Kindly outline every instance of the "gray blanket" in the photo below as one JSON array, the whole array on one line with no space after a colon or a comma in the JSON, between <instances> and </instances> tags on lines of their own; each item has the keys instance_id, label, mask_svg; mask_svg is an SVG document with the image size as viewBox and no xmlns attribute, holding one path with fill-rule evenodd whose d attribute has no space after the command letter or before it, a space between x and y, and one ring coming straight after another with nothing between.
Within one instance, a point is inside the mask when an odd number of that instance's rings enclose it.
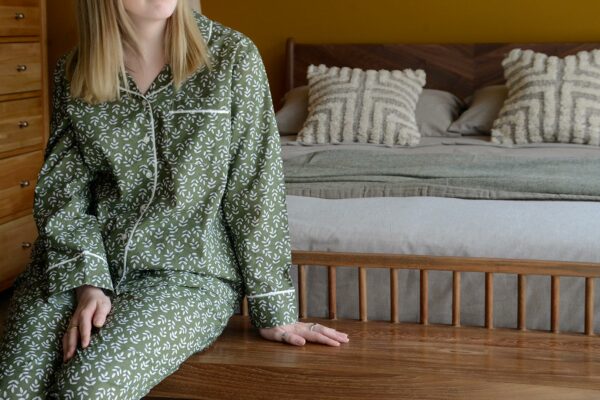
<instances>
[{"instance_id":1,"label":"gray blanket","mask_svg":"<svg viewBox=\"0 0 600 400\"><path fill-rule=\"evenodd\" d=\"M476 199L553 200L600 200L600 157L517 157L489 154L394 154L365 149L346 149L341 150L323 150L284 159L284 170L287 195L317 197L335 199L365 197L385 197L428 196Z\"/></svg>"}]
</instances>

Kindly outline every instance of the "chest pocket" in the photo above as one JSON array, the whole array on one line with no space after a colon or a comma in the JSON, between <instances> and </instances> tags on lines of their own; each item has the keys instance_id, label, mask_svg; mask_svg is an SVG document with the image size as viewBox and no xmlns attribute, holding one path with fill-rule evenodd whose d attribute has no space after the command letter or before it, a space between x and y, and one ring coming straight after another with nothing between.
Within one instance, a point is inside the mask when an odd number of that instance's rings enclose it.
<instances>
[{"instance_id":1,"label":"chest pocket","mask_svg":"<svg viewBox=\"0 0 600 400\"><path fill-rule=\"evenodd\" d=\"M165 111L165 127L171 139L178 140L222 141L229 135L231 126L230 108L221 107L192 107L188 108L173 109Z\"/></svg>"}]
</instances>

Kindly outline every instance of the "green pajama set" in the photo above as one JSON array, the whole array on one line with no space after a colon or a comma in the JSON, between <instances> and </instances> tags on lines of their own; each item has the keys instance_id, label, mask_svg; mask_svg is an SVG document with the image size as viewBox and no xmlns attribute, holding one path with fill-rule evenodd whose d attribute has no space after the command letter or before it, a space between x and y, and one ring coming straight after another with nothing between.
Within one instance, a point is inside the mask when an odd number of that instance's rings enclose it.
<instances>
[{"instance_id":1,"label":"green pajama set","mask_svg":"<svg viewBox=\"0 0 600 400\"><path fill-rule=\"evenodd\" d=\"M210 346L219 336L245 294L248 298L250 318L254 327L273 327L297 322L297 302L291 275L291 254L280 143L266 72L258 49L249 37L193 11L194 16L208 45L214 68L201 67L175 92L170 65L166 65L144 95L128 73L120 83L121 100L92 105L70 97L65 72L66 53L58 60L55 70L51 132L35 190L34 217L39 231L28 267L17 279L0 348L0 398L133 399L142 397L191 355ZM76 307L75 288L85 284L102 288L111 297L112 308L102 329L93 329L89 348L81 349L66 363L62 363L62 338Z\"/></svg>"}]
</instances>

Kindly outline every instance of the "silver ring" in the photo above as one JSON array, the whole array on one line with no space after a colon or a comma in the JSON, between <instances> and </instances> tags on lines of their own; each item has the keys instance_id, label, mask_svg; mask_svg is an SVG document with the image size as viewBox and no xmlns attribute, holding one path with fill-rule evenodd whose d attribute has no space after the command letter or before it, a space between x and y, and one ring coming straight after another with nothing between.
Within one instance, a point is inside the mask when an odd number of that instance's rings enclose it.
<instances>
[{"instance_id":1,"label":"silver ring","mask_svg":"<svg viewBox=\"0 0 600 400\"><path fill-rule=\"evenodd\" d=\"M312 324L309 329L311 331L313 331L313 328L317 325L319 324L316 323L312 323Z\"/></svg>"}]
</instances>

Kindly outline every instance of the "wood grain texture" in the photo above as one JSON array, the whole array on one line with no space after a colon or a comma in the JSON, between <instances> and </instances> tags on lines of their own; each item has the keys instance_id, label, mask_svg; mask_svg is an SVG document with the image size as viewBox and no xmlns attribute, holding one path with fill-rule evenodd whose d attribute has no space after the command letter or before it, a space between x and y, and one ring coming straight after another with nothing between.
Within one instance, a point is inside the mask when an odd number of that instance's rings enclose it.
<instances>
[{"instance_id":1,"label":"wood grain texture","mask_svg":"<svg viewBox=\"0 0 600 400\"><path fill-rule=\"evenodd\" d=\"M324 64L328 66L343 66L366 69L424 69L427 76L426 88L445 90L464 98L472 94L475 89L489 85L504 83L504 75L501 63L506 54L514 48L530 49L561 57L582 51L600 48L600 43L494 43L472 44L371 44L367 43L351 44L338 44L328 43L320 44L298 43L291 37L287 39L285 90L307 84L306 71L310 64Z\"/></svg>"},{"instance_id":2,"label":"wood grain texture","mask_svg":"<svg viewBox=\"0 0 600 400\"><path fill-rule=\"evenodd\" d=\"M541 333L533 331L523 332L498 328L492 331L474 327L449 328L445 326L408 324L377 321L363 322L352 320L336 321L314 318L305 319L304 322L318 322L349 334L350 342L337 347L308 343L300 347L262 339L246 317L235 315L222 335L211 348L193 356L173 375L154 388L147 398L242 399L264 399L266 389L270 398L287 399L399 399L514 399L518 398L543 399L588 399L600 397L600 341L583 335Z\"/></svg>"}]
</instances>

